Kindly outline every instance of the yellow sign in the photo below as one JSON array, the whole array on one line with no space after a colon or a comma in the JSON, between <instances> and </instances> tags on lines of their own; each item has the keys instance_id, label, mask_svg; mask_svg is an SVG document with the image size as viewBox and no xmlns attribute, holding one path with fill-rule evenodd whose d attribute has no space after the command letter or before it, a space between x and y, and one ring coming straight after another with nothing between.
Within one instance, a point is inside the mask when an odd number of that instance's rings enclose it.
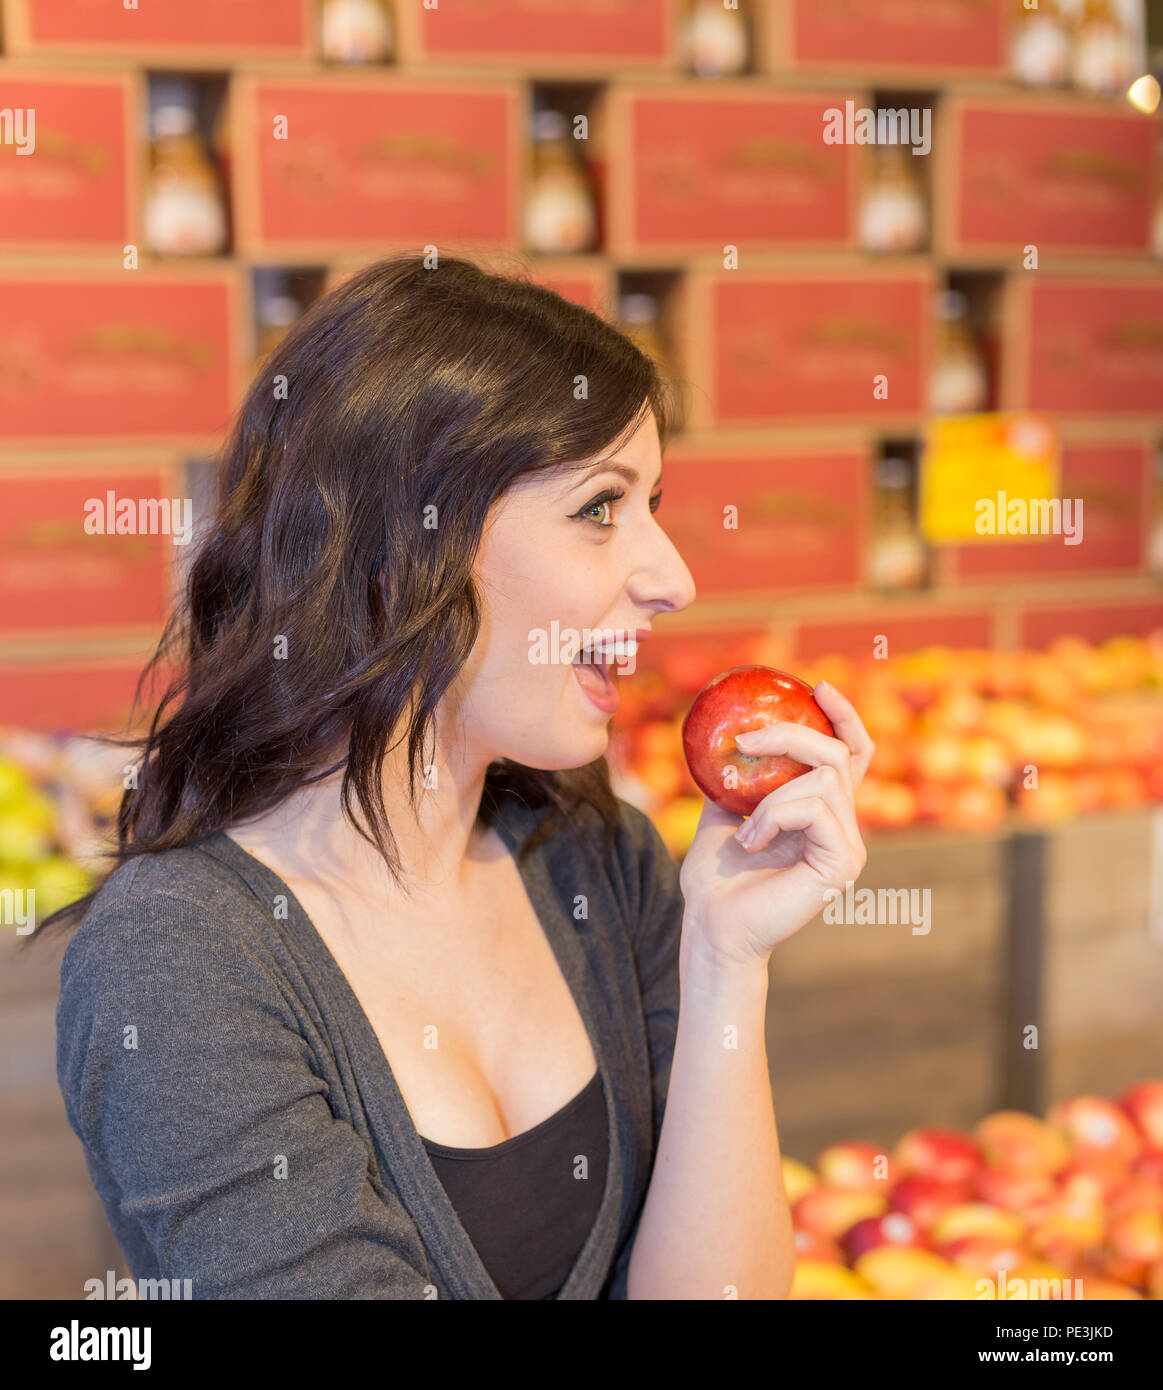
<instances>
[{"instance_id":1,"label":"yellow sign","mask_svg":"<svg viewBox=\"0 0 1163 1390\"><path fill-rule=\"evenodd\" d=\"M927 426L920 472L919 530L932 546L1028 537L1034 529L1021 523L1031 511L1030 503L1057 498L1060 493L1060 442L1053 417L1024 411L935 418Z\"/></svg>"}]
</instances>

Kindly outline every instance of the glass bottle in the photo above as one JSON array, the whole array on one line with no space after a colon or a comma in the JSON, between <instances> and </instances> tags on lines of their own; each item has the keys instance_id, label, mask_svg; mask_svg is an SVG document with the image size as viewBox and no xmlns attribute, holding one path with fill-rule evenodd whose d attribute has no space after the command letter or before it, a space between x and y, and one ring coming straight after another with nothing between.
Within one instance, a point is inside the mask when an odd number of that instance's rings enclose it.
<instances>
[{"instance_id":1,"label":"glass bottle","mask_svg":"<svg viewBox=\"0 0 1163 1390\"><path fill-rule=\"evenodd\" d=\"M928 239L928 213L923 187L914 156L903 146L879 145L869 147L870 173L863 191L860 216L860 242L865 249L875 252L905 252L923 249Z\"/></svg>"},{"instance_id":2,"label":"glass bottle","mask_svg":"<svg viewBox=\"0 0 1163 1390\"><path fill-rule=\"evenodd\" d=\"M618 302L618 326L637 346L657 363L664 364L666 359L666 350L659 330L657 301L654 296L643 293L629 293L621 296Z\"/></svg>"},{"instance_id":3,"label":"glass bottle","mask_svg":"<svg viewBox=\"0 0 1163 1390\"><path fill-rule=\"evenodd\" d=\"M1112 95L1125 89L1140 73L1137 66L1140 57L1138 41L1129 15L1121 12L1121 7L1107 0L1085 0L1078 20L1073 47L1072 76L1074 85L1080 89L1103 95Z\"/></svg>"},{"instance_id":4,"label":"glass bottle","mask_svg":"<svg viewBox=\"0 0 1163 1390\"><path fill-rule=\"evenodd\" d=\"M684 68L698 77L711 78L735 75L747 71L750 59L750 41L748 19L741 8L728 9L721 0L687 0L680 22L679 44L681 62Z\"/></svg>"},{"instance_id":5,"label":"glass bottle","mask_svg":"<svg viewBox=\"0 0 1163 1390\"><path fill-rule=\"evenodd\" d=\"M888 457L879 461L877 468L873 534L870 557L870 580L875 587L882 589L913 588L924 583L927 567L927 550L914 524L914 470L905 458Z\"/></svg>"},{"instance_id":6,"label":"glass bottle","mask_svg":"<svg viewBox=\"0 0 1163 1390\"><path fill-rule=\"evenodd\" d=\"M1053 86L1065 84L1069 79L1071 56L1070 24L1059 0L1040 0L1036 9L1027 9L1022 0L1012 0L1014 15L1011 28L1010 49L1010 71L1019 81L1032 86Z\"/></svg>"},{"instance_id":7,"label":"glass bottle","mask_svg":"<svg viewBox=\"0 0 1163 1390\"><path fill-rule=\"evenodd\" d=\"M390 0L323 0L320 18L320 47L323 60L330 62L348 64L391 62L395 49L395 22Z\"/></svg>"},{"instance_id":8,"label":"glass bottle","mask_svg":"<svg viewBox=\"0 0 1163 1390\"><path fill-rule=\"evenodd\" d=\"M197 126L194 85L186 79L164 78L152 84L150 96L151 145L145 191L145 239L150 252L159 255L215 255L224 250L228 236L225 203L219 176L209 157Z\"/></svg>"},{"instance_id":9,"label":"glass bottle","mask_svg":"<svg viewBox=\"0 0 1163 1390\"><path fill-rule=\"evenodd\" d=\"M940 415L971 413L984 410L988 404L989 382L984 355L968 321L966 296L958 291L944 291L937 296L938 329L935 343L933 372L930 383L930 411Z\"/></svg>"},{"instance_id":10,"label":"glass bottle","mask_svg":"<svg viewBox=\"0 0 1163 1390\"><path fill-rule=\"evenodd\" d=\"M285 269L274 267L257 267L254 272L256 336L256 355L254 365L256 370L279 343L301 312L301 306L290 290L290 277Z\"/></svg>"},{"instance_id":11,"label":"glass bottle","mask_svg":"<svg viewBox=\"0 0 1163 1390\"><path fill-rule=\"evenodd\" d=\"M532 123L531 169L524 210L525 238L527 249L544 254L576 253L592 250L596 234L596 217L593 193L569 132L568 118L558 110L544 109L534 112Z\"/></svg>"}]
</instances>

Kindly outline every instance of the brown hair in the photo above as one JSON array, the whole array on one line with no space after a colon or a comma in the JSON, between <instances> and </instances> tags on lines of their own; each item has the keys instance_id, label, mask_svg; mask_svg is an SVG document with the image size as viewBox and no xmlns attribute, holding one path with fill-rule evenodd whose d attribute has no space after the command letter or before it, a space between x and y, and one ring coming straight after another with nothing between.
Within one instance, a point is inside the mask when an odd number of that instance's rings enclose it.
<instances>
[{"instance_id":1,"label":"brown hair","mask_svg":"<svg viewBox=\"0 0 1163 1390\"><path fill-rule=\"evenodd\" d=\"M182 592L136 690L167 666L176 670L143 736L107 740L140 750L136 785L121 797L113 862L184 846L261 813L343 767L343 813L401 879L379 771L393 729L406 727L412 806L423 783L423 745L434 711L471 652L483 612L471 571L490 509L518 477L563 466L585 467L619 447L652 411L664 443L674 420L674 387L636 345L603 318L519 274L492 274L466 258L442 257L433 269L421 254L401 254L370 264L310 307L266 360L253 381L218 460L220 496L214 519L197 545ZM618 815L605 758L577 770L543 771L500 760L489 766L480 812L485 824L503 792L550 809L521 850L526 854L558 824L595 814L609 836ZM42 930L80 920L96 890L50 916ZM272 659L280 638L294 660ZM430 507L437 508L438 528L423 525ZM371 833L354 819L353 796Z\"/></svg>"}]
</instances>

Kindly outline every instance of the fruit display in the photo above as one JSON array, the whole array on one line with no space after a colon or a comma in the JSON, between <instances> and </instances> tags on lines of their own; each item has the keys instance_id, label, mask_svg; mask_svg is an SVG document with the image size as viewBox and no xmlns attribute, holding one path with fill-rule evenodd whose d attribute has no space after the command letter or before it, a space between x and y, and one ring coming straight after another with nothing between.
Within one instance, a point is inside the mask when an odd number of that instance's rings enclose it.
<instances>
[{"instance_id":1,"label":"fruit display","mask_svg":"<svg viewBox=\"0 0 1163 1390\"><path fill-rule=\"evenodd\" d=\"M810 770L810 766L785 755L750 756L736 746L736 736L779 722L797 723L834 737L834 728L813 697L812 687L793 675L760 665L733 668L716 676L700 691L682 723L682 746L690 774L703 793L729 813L749 816L766 795Z\"/></svg>"},{"instance_id":2,"label":"fruit display","mask_svg":"<svg viewBox=\"0 0 1163 1390\"><path fill-rule=\"evenodd\" d=\"M1163 1080L1148 1079L1128 1088L1114 1101L1092 1095L1075 1096L1052 1106L1043 1119L1015 1110L986 1115L970 1134L942 1125L911 1130L887 1152L861 1140L831 1145L818 1156L814 1169L791 1156L782 1159L784 1184L793 1219L797 1257L792 1299L1163 1299Z\"/></svg>"},{"instance_id":3,"label":"fruit display","mask_svg":"<svg viewBox=\"0 0 1163 1390\"><path fill-rule=\"evenodd\" d=\"M676 641L655 668L643 669L626 681L610 754L613 778L619 794L646 810L677 858L688 849L701 811L702 791L683 760L683 727L694 699L718 669L759 664L793 670L809 687L826 678L853 702L876 746L873 762L856 795L862 829L881 831L930 825L964 831L989 831L1008 822L1049 827L1077 815L1163 801L1163 629L1146 637L1114 636L1099 644L1062 636L1040 651L961 649L937 645L880 659L831 656L802 661L774 637L749 638L686 648Z\"/></svg>"},{"instance_id":4,"label":"fruit display","mask_svg":"<svg viewBox=\"0 0 1163 1390\"><path fill-rule=\"evenodd\" d=\"M18 894L33 892L34 924L90 891L105 863L104 843L113 828L121 795L125 752L81 737L44 735L13 728L0 728L0 891L9 889Z\"/></svg>"}]
</instances>

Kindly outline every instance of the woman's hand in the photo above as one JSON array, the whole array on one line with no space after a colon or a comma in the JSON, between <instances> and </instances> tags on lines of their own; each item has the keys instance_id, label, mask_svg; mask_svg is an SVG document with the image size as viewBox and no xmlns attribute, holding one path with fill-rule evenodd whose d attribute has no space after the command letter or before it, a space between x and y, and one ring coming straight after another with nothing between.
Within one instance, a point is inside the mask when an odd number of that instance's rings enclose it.
<instances>
[{"instance_id":1,"label":"woman's hand","mask_svg":"<svg viewBox=\"0 0 1163 1390\"><path fill-rule=\"evenodd\" d=\"M681 866L680 881L686 906L682 954L716 966L764 966L775 946L795 933L824 908L830 888L841 892L860 875L867 858L855 816L854 795L871 762L875 747L850 701L823 682L812 692L837 733L835 739L800 725L781 722L738 737L739 748L750 755L784 753L813 768L766 796L742 827L738 818L705 799L694 841Z\"/></svg>"}]
</instances>

